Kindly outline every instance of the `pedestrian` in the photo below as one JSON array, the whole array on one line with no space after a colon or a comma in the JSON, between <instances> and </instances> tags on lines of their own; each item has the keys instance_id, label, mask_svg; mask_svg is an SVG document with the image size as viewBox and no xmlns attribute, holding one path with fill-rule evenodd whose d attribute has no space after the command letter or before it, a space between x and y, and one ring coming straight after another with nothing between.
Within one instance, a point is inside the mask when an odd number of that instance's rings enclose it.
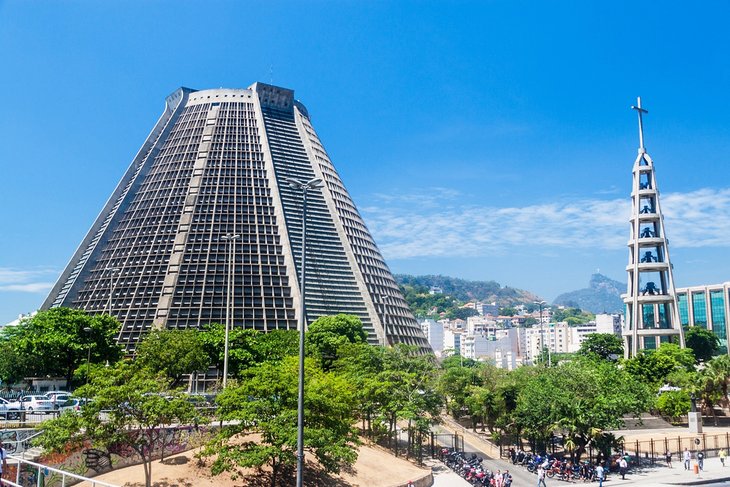
<instances>
[{"instance_id":1,"label":"pedestrian","mask_svg":"<svg viewBox=\"0 0 730 487\"><path fill-rule=\"evenodd\" d=\"M603 482L605 478L605 471L604 464L606 464L602 461L596 468L596 479L597 479L599 483L599 487L603 487Z\"/></svg>"},{"instance_id":2,"label":"pedestrian","mask_svg":"<svg viewBox=\"0 0 730 487\"><path fill-rule=\"evenodd\" d=\"M506 470L503 475L503 486L506 487L511 487L512 483L513 480L511 475L508 470Z\"/></svg>"},{"instance_id":3,"label":"pedestrian","mask_svg":"<svg viewBox=\"0 0 730 487\"><path fill-rule=\"evenodd\" d=\"M684 466L685 470L690 470L691 454L686 447L683 454Z\"/></svg>"},{"instance_id":4,"label":"pedestrian","mask_svg":"<svg viewBox=\"0 0 730 487\"><path fill-rule=\"evenodd\" d=\"M665 458L667 467L669 468L673 468L672 465L672 455L670 451L668 449L665 454Z\"/></svg>"},{"instance_id":5,"label":"pedestrian","mask_svg":"<svg viewBox=\"0 0 730 487\"><path fill-rule=\"evenodd\" d=\"M703 452L702 451L698 451L697 454L697 460L700 472L701 471L703 470L704 456Z\"/></svg>"},{"instance_id":6,"label":"pedestrian","mask_svg":"<svg viewBox=\"0 0 730 487\"><path fill-rule=\"evenodd\" d=\"M546 472L545 473L545 469L541 464L538 468L537 473L538 480L537 485L537 487L547 487L545 480Z\"/></svg>"},{"instance_id":7,"label":"pedestrian","mask_svg":"<svg viewBox=\"0 0 730 487\"><path fill-rule=\"evenodd\" d=\"M1 480L2 478L3 472L7 470L7 460L6 462L7 454L3 444L0 443L0 461L1 459L0 468L0 486L4 485Z\"/></svg>"},{"instance_id":8,"label":"pedestrian","mask_svg":"<svg viewBox=\"0 0 730 487\"><path fill-rule=\"evenodd\" d=\"M497 472L493 480L494 480L494 487L503 487L503 481L504 479L501 470L497 470Z\"/></svg>"},{"instance_id":9,"label":"pedestrian","mask_svg":"<svg viewBox=\"0 0 730 487\"><path fill-rule=\"evenodd\" d=\"M628 465L628 463L625 457L621 457L618 463L619 463L619 467L621 476L622 476L622 480L625 480L625 476L627 471Z\"/></svg>"},{"instance_id":10,"label":"pedestrian","mask_svg":"<svg viewBox=\"0 0 730 487\"><path fill-rule=\"evenodd\" d=\"M725 466L725 462L726 456L727 454L725 449L720 449L719 453L719 457L722 465L723 467Z\"/></svg>"}]
</instances>

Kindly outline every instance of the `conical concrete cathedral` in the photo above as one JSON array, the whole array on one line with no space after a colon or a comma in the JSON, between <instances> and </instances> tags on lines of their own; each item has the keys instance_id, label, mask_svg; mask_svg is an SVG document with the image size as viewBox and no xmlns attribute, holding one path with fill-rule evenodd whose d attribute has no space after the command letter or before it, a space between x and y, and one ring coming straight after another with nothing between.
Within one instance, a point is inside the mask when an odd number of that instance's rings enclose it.
<instances>
[{"instance_id":1,"label":"conical concrete cathedral","mask_svg":"<svg viewBox=\"0 0 730 487\"><path fill-rule=\"evenodd\" d=\"M626 307L624 335L625 355L632 358L640 349L654 349L664 342L673 341L684 346L683 333L679 319L672 268L653 162L644 146L642 115L648 112L641 107L640 97L636 106L631 108L637 110L639 119L639 145L638 154L633 167L631 230L629 242L629 262L627 266L628 280L627 293L623 296Z\"/></svg>"},{"instance_id":2,"label":"conical concrete cathedral","mask_svg":"<svg viewBox=\"0 0 730 487\"><path fill-rule=\"evenodd\" d=\"M324 186L308 192L306 248L306 321L310 323L320 316L342 313L360 316L372 344L407 343L431 350L362 219L315 132L305 107L294 99L294 91L257 82L247 89L220 89L200 91L181 88L167 97L165 110L48 297L42 307L69 306L95 313L109 312L123 323L118 341L132 353L141 336L152 327L177 329L198 328L212 322L224 323L229 311L232 326L261 330L296 329L300 299L302 192L289 184L290 180L309 181L319 177Z\"/></svg>"}]
</instances>

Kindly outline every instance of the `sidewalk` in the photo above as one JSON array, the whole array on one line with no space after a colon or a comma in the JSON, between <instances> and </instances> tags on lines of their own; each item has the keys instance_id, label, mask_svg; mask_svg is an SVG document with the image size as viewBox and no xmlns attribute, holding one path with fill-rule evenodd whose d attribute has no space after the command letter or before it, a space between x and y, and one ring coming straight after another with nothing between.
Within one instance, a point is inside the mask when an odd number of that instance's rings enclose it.
<instances>
[{"instance_id":1,"label":"sidewalk","mask_svg":"<svg viewBox=\"0 0 730 487\"><path fill-rule=\"evenodd\" d=\"M704 470L697 475L691 470L685 470L682 462L673 462L673 469L665 466L642 467L638 469L634 468L630 469L623 481L618 473L611 473L607 482L611 485L624 485L628 486L635 485L655 487L673 485L702 485L730 480L730 462L726 461L727 466L723 468L719 458L710 458L704 461Z\"/></svg>"},{"instance_id":2,"label":"sidewalk","mask_svg":"<svg viewBox=\"0 0 730 487\"><path fill-rule=\"evenodd\" d=\"M471 484L465 480L440 461L429 458L424 461L424 464L432 470L434 482L432 487L469 487Z\"/></svg>"},{"instance_id":3,"label":"sidewalk","mask_svg":"<svg viewBox=\"0 0 730 487\"><path fill-rule=\"evenodd\" d=\"M704 460L704 470L698 475L684 469L683 462L674 460L672 469L660 464L631 468L623 481L618 473L611 473L604 484L610 486L621 486L664 487L674 485L702 485L730 481L730 458L726 459L726 467L723 467L718 457L711 457ZM507 461L499 459L498 449L480 434L464 428L447 418L442 426L452 431L456 431L467 440L493 455L493 462L509 467L515 479L514 486L519 487L532 484L526 484L522 472L528 472L520 467L511 466ZM548 487L555 485L571 485L568 483L553 479L547 479ZM445 486L453 484L441 484Z\"/></svg>"}]
</instances>

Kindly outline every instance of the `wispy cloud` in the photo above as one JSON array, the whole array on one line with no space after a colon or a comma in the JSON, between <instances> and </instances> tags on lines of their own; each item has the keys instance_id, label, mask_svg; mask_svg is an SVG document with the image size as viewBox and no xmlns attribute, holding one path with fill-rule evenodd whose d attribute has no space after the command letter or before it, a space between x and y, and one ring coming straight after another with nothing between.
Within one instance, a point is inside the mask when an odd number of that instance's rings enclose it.
<instances>
[{"instance_id":1,"label":"wispy cloud","mask_svg":"<svg viewBox=\"0 0 730 487\"><path fill-rule=\"evenodd\" d=\"M630 203L627 198L613 199L581 199L520 207L470 206L459 207L446 198L448 204L444 205L438 192L429 192L429 205L397 205L371 206L363 209L363 214L385 256L390 259L435 256L478 256L503 252L515 246L549 248L592 248L609 250L622 249L626 244L629 234ZM671 239L672 247L730 246L730 188L724 189L704 189L688 193L671 193L662 196L661 203L666 219L667 234ZM423 194L399 195L398 203L421 200Z\"/></svg>"},{"instance_id":2,"label":"wispy cloud","mask_svg":"<svg viewBox=\"0 0 730 487\"><path fill-rule=\"evenodd\" d=\"M0 292L14 292L37 293L43 293L48 291L52 287L54 283L51 279L55 277L58 272L54 269L45 268L29 269L19 269L0 267Z\"/></svg>"}]
</instances>

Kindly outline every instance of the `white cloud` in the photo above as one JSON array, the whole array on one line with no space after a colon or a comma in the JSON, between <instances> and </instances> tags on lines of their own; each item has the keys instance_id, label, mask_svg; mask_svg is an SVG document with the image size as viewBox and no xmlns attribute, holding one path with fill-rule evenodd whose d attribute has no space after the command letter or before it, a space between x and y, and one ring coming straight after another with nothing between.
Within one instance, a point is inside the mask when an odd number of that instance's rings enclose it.
<instances>
[{"instance_id":1,"label":"white cloud","mask_svg":"<svg viewBox=\"0 0 730 487\"><path fill-rule=\"evenodd\" d=\"M29 269L28 270L0 267L0 292L15 292L38 293L45 293L52 287L54 283L47 280L57 275L57 270L45 268Z\"/></svg>"},{"instance_id":2,"label":"white cloud","mask_svg":"<svg viewBox=\"0 0 730 487\"><path fill-rule=\"evenodd\" d=\"M363 209L364 216L386 258L391 259L436 256L472 257L503 252L515 246L547 248L590 248L602 250L613 250L625 248L629 235L630 202L628 198L612 199L582 199L521 207L468 206L444 205L441 196L449 200L459 195L447 192L428 191L430 205L372 206ZM704 189L688 193L673 193L662 195L660 202L665 217L666 231L671 240L671 247L685 247L730 246L730 188L724 189ZM412 195L398 195L398 203L413 203L422 199L423 193ZM394 201L381 199L388 204Z\"/></svg>"},{"instance_id":3,"label":"white cloud","mask_svg":"<svg viewBox=\"0 0 730 487\"><path fill-rule=\"evenodd\" d=\"M20 284L16 284L6 285L0 286L0 291L25 292L30 293L34 293L47 292L53 287L54 283L52 282L38 282L36 283Z\"/></svg>"}]
</instances>

